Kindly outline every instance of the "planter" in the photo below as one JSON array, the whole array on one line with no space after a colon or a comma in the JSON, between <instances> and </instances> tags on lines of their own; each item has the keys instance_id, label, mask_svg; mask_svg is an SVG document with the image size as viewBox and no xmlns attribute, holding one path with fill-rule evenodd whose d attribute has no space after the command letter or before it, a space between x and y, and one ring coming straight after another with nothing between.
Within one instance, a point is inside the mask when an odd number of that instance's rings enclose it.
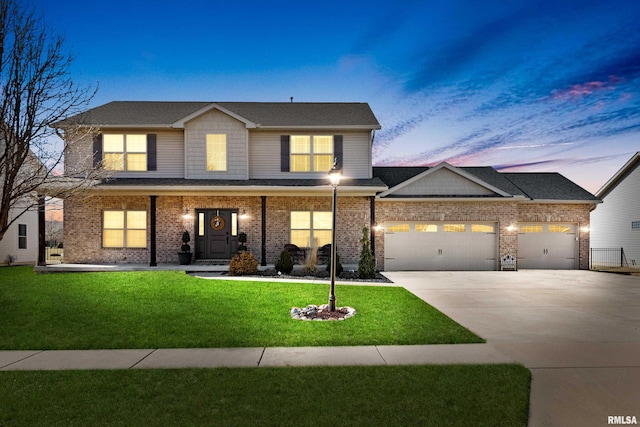
<instances>
[{"instance_id":1,"label":"planter","mask_svg":"<svg viewBox=\"0 0 640 427\"><path fill-rule=\"evenodd\" d=\"M190 252L178 252L179 260L179 264L182 265L188 265L191 263L192 257L192 253Z\"/></svg>"}]
</instances>

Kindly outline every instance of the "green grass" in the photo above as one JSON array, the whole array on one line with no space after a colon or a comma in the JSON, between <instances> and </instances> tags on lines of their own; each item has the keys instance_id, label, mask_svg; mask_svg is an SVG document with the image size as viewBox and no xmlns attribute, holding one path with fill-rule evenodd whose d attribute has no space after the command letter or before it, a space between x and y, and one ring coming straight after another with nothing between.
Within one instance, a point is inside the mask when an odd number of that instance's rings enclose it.
<instances>
[{"instance_id":1,"label":"green grass","mask_svg":"<svg viewBox=\"0 0 640 427\"><path fill-rule=\"evenodd\" d=\"M486 365L482 366L435 366L320 368L267 368L188 370L0 372L0 425L30 426L35 425L58 426L208 425L249 426L333 426L338 425L361 426L405 425L438 426L527 426L530 377L529 370L517 365Z\"/></svg>"},{"instance_id":2,"label":"green grass","mask_svg":"<svg viewBox=\"0 0 640 427\"><path fill-rule=\"evenodd\" d=\"M352 306L359 312L353 318L338 322L307 322L290 319L290 307L325 303L328 297L329 284L288 283L210 280L191 277L179 271L37 274L28 267L0 268L0 350L43 349L179 348L220 347L390 345L465 343L484 341L401 287L352 286L336 285L337 306Z\"/></svg>"}]
</instances>

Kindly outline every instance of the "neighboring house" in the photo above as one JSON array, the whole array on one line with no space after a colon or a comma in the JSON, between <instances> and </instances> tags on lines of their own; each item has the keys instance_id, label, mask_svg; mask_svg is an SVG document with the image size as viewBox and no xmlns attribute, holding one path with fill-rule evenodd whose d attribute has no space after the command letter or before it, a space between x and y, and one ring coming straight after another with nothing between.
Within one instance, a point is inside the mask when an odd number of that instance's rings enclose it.
<instances>
[{"instance_id":1,"label":"neighboring house","mask_svg":"<svg viewBox=\"0 0 640 427\"><path fill-rule=\"evenodd\" d=\"M610 248L623 248L625 256L629 266L640 266L640 152L637 152L619 171L600 188L596 194L603 202L591 215L591 247L599 249Z\"/></svg>"},{"instance_id":2,"label":"neighboring house","mask_svg":"<svg viewBox=\"0 0 640 427\"><path fill-rule=\"evenodd\" d=\"M36 207L28 210L17 219L9 228L0 242L0 265L24 265L26 264L35 265L38 258L38 215ZM14 219L17 212L21 212L23 209L18 208L10 210L10 220Z\"/></svg>"},{"instance_id":3,"label":"neighboring house","mask_svg":"<svg viewBox=\"0 0 640 427\"><path fill-rule=\"evenodd\" d=\"M358 263L363 225L370 226L379 269L498 270L501 255L517 255L520 268L588 268L589 214L599 199L556 173L500 173L490 167L460 168L444 163L434 167L372 167L372 146L379 124L367 103L137 102L112 102L58 123L59 128L83 123L99 130L66 153L65 163L91 161L113 171L113 177L92 188L89 198L66 199L64 209L65 262L77 263L176 263L182 231L190 231L196 260L229 260L237 250L239 232L248 234L247 245L262 265L274 264L287 242L303 248L331 242L331 189L326 176L335 158L345 175L338 188L337 251L345 265Z\"/></svg>"}]
</instances>

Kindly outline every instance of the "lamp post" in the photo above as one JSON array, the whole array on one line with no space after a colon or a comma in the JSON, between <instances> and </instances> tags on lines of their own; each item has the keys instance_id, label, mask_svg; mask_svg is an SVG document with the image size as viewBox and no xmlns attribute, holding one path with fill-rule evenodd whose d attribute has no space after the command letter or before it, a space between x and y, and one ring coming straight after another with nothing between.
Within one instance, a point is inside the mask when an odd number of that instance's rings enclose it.
<instances>
[{"instance_id":1,"label":"lamp post","mask_svg":"<svg viewBox=\"0 0 640 427\"><path fill-rule=\"evenodd\" d=\"M332 188L332 230L331 253L330 291L329 300L329 311L332 312L336 311L335 281L336 269L336 230L337 196L337 186L339 185L342 174L341 168L337 166L337 158L334 162L333 166L329 172L329 177Z\"/></svg>"}]
</instances>

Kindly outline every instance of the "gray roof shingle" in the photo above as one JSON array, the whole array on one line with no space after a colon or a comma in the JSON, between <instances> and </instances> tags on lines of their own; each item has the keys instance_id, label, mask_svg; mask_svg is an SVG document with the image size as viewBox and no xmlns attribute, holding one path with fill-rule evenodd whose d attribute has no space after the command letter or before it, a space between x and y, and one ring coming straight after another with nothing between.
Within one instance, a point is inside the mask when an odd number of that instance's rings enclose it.
<instances>
[{"instance_id":1,"label":"gray roof shingle","mask_svg":"<svg viewBox=\"0 0 640 427\"><path fill-rule=\"evenodd\" d=\"M543 200L600 201L597 197L558 173L501 173L490 167L458 167L485 182L509 194L516 196L521 195L534 200ZM424 166L420 167L373 167L373 176L381 179L389 188L393 187L429 169L429 167Z\"/></svg>"},{"instance_id":2,"label":"gray roof shingle","mask_svg":"<svg viewBox=\"0 0 640 427\"><path fill-rule=\"evenodd\" d=\"M215 102L221 107L264 127L342 127L360 126L378 130L381 126L367 103L328 103L238 102ZM114 101L89 110L56 123L60 127L75 124L121 126L145 125L167 126L196 112L214 102L164 102L142 101Z\"/></svg>"}]
</instances>

